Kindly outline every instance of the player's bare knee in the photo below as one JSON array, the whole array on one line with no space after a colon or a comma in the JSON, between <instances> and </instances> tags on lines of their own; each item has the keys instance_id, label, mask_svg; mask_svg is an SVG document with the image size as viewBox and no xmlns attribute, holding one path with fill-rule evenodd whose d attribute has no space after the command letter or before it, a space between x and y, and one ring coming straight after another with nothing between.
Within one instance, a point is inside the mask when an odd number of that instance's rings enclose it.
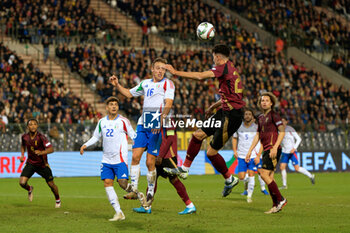
<instances>
[{"instance_id":1,"label":"player's bare knee","mask_svg":"<svg viewBox=\"0 0 350 233\"><path fill-rule=\"evenodd\" d=\"M55 185L53 181L47 181L48 186L52 189L55 188Z\"/></svg>"},{"instance_id":2,"label":"player's bare knee","mask_svg":"<svg viewBox=\"0 0 350 233\"><path fill-rule=\"evenodd\" d=\"M132 159L132 165L136 165L140 163L141 157L140 157L136 155L134 156L133 154Z\"/></svg>"},{"instance_id":3,"label":"player's bare knee","mask_svg":"<svg viewBox=\"0 0 350 233\"><path fill-rule=\"evenodd\" d=\"M207 137L206 133L205 132L201 130L198 130L193 133L193 137L195 137L197 139L202 141L203 140Z\"/></svg>"},{"instance_id":4,"label":"player's bare knee","mask_svg":"<svg viewBox=\"0 0 350 233\"><path fill-rule=\"evenodd\" d=\"M149 171L151 171L155 170L155 163L154 162L152 163L151 161L147 161L149 162L146 162L146 165Z\"/></svg>"},{"instance_id":5,"label":"player's bare knee","mask_svg":"<svg viewBox=\"0 0 350 233\"><path fill-rule=\"evenodd\" d=\"M146 165L149 171L151 171L155 170L155 166L156 156L149 154L147 154Z\"/></svg>"},{"instance_id":6,"label":"player's bare knee","mask_svg":"<svg viewBox=\"0 0 350 233\"><path fill-rule=\"evenodd\" d=\"M255 175L254 171L250 170L248 170L248 176L250 177L254 177Z\"/></svg>"},{"instance_id":7,"label":"player's bare knee","mask_svg":"<svg viewBox=\"0 0 350 233\"><path fill-rule=\"evenodd\" d=\"M113 184L114 180L109 179L105 179L104 182L104 187L108 187L113 186Z\"/></svg>"},{"instance_id":8,"label":"player's bare knee","mask_svg":"<svg viewBox=\"0 0 350 233\"><path fill-rule=\"evenodd\" d=\"M134 148L132 151L132 163L130 164L134 165L138 165L140 162L142 155L144 151L144 148Z\"/></svg>"},{"instance_id":9,"label":"player's bare knee","mask_svg":"<svg viewBox=\"0 0 350 233\"><path fill-rule=\"evenodd\" d=\"M286 168L286 164L282 163L280 165L280 170L284 170Z\"/></svg>"},{"instance_id":10,"label":"player's bare knee","mask_svg":"<svg viewBox=\"0 0 350 233\"><path fill-rule=\"evenodd\" d=\"M218 154L218 150L217 150L213 148L209 145L207 151L207 156L213 156L217 154Z\"/></svg>"},{"instance_id":11,"label":"player's bare knee","mask_svg":"<svg viewBox=\"0 0 350 233\"><path fill-rule=\"evenodd\" d=\"M118 182L119 186L123 189L125 190L126 189L128 184L128 180L124 179L119 179Z\"/></svg>"},{"instance_id":12,"label":"player's bare knee","mask_svg":"<svg viewBox=\"0 0 350 233\"><path fill-rule=\"evenodd\" d=\"M25 187L26 187L27 182L25 181L20 180L19 183L20 186L24 188Z\"/></svg>"}]
</instances>

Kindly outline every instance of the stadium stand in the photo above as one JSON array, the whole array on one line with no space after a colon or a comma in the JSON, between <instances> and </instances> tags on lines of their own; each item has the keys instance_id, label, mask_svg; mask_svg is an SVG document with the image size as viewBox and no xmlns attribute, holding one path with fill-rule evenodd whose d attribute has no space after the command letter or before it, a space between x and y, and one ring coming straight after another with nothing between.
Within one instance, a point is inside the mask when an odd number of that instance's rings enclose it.
<instances>
[{"instance_id":1,"label":"stadium stand","mask_svg":"<svg viewBox=\"0 0 350 233\"><path fill-rule=\"evenodd\" d=\"M0 104L1 102L0 111L1 118L0 125L0 131L2 132L0 150L6 151L19 148L17 142L18 138L17 134L25 130L25 122L31 118L35 118L45 125L48 134L51 130L51 126L56 125L60 132L54 143L66 144L64 148L73 149L75 140L79 140L84 129L89 130L89 125L96 124L101 114L95 111L93 107L72 94L70 90L62 83L53 79L52 76L43 73L31 63L25 66L21 58L7 47L0 43ZM9 122L4 122L5 118ZM69 137L66 133L70 133Z\"/></svg>"},{"instance_id":2,"label":"stadium stand","mask_svg":"<svg viewBox=\"0 0 350 233\"><path fill-rule=\"evenodd\" d=\"M171 44L175 43L174 39L178 40L183 44L198 44L198 40L195 29L202 21L207 21L213 23L217 33L216 36L217 41L227 38L229 39L236 36L240 36L241 32L241 26L237 20L233 19L229 16L201 1L191 0L187 1L175 0L170 4L166 1L163 0L154 5L152 1L134 0L126 1L118 0L117 3L118 8L125 13L132 16L137 23L145 30L150 30L167 39ZM111 4L111 0L106 2ZM208 41L207 43L201 45L208 45Z\"/></svg>"},{"instance_id":3,"label":"stadium stand","mask_svg":"<svg viewBox=\"0 0 350 233\"><path fill-rule=\"evenodd\" d=\"M350 61L349 57L350 45L350 27L348 21L341 20L328 14L321 10L317 9L308 1L297 0L285 1L254 1L250 0L246 1L217 1L231 9L238 12L264 29L281 38L289 44L303 49L309 53L313 52L320 53L329 53L334 56L343 58L337 60L340 62L336 70L343 75L349 78L350 70ZM332 64L334 59L323 61L328 65ZM335 68L333 64L331 68ZM317 58L319 56L313 56Z\"/></svg>"},{"instance_id":4,"label":"stadium stand","mask_svg":"<svg viewBox=\"0 0 350 233\"><path fill-rule=\"evenodd\" d=\"M348 18L346 19L350 19L350 4L345 0L332 0L328 1L328 6L332 8L333 10L339 14L344 16Z\"/></svg>"},{"instance_id":5,"label":"stadium stand","mask_svg":"<svg viewBox=\"0 0 350 233\"><path fill-rule=\"evenodd\" d=\"M128 40L125 32L121 30L120 26L107 23L105 19L95 14L94 10L90 6L90 0L64 1L65 0L51 1L33 1L29 0L19 1L4 0L0 5L0 10L4 19L4 25L6 25L6 34L23 42L36 44L41 43L43 35L47 35L50 43L67 42L75 41L79 43L87 41L94 43L118 43L125 46Z\"/></svg>"},{"instance_id":6,"label":"stadium stand","mask_svg":"<svg viewBox=\"0 0 350 233\"><path fill-rule=\"evenodd\" d=\"M240 44L234 50L231 58L239 70L246 87L245 99L249 107L258 110L255 104L258 94L266 90L274 92L281 104L281 112L285 115L295 124L299 124L298 130L307 131L325 131L326 124L339 129L340 125L345 124L350 108L350 91L342 87L337 86L322 78L318 72L308 69L293 59L288 60L284 58L283 54L277 54L269 49L246 41L254 41L255 37L245 40L233 42L233 44ZM179 69L197 71L210 69L212 65L212 56L210 52L202 49L194 51L189 50L184 52L163 50L157 51L153 49L129 50L124 49L120 50L101 48L102 54L94 53L92 57L86 56L74 57L81 62L76 66L82 68L77 72L87 74L93 74L86 81L92 80L91 85L95 86L97 91L105 98L117 90L111 88L107 81L108 76L113 73L118 74L123 85L130 88L136 85L144 78L149 78L150 63L153 58L160 56L167 58L169 62ZM202 119L206 107L215 101L214 96L217 92L216 83L209 81L209 86L199 82L190 82L186 80L179 81L175 79L176 87L175 109L177 113L198 113ZM130 110L130 103L123 99L122 103L127 105L122 109L130 111L130 117L134 117L135 112L139 109L139 103L134 111ZM87 51L94 46L79 47L71 50L71 54L80 54L76 50ZM203 96L202 92L210 92L209 96ZM85 65L88 72L83 71Z\"/></svg>"}]
</instances>

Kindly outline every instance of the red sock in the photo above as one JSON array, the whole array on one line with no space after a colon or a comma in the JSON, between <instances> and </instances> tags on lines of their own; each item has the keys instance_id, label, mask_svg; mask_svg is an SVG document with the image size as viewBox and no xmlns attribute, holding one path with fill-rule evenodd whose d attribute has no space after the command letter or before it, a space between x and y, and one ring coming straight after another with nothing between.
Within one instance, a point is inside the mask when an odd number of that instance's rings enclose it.
<instances>
[{"instance_id":1,"label":"red sock","mask_svg":"<svg viewBox=\"0 0 350 233\"><path fill-rule=\"evenodd\" d=\"M31 186L30 186L27 184L25 188L27 191L32 191Z\"/></svg>"},{"instance_id":2,"label":"red sock","mask_svg":"<svg viewBox=\"0 0 350 233\"><path fill-rule=\"evenodd\" d=\"M186 158L183 164L183 166L188 167L190 167L194 159L197 155L201 147L202 141L198 139L194 136L193 135L188 146Z\"/></svg>"},{"instance_id":3,"label":"red sock","mask_svg":"<svg viewBox=\"0 0 350 233\"><path fill-rule=\"evenodd\" d=\"M268 183L268 188L273 201L273 206L277 206L278 203L283 200L283 198L280 192L276 183L274 182L276 181L272 181L269 185Z\"/></svg>"},{"instance_id":4,"label":"red sock","mask_svg":"<svg viewBox=\"0 0 350 233\"><path fill-rule=\"evenodd\" d=\"M268 185L269 193L273 202L273 206L277 206L278 202L277 203L277 199L272 190L270 187L270 185Z\"/></svg>"},{"instance_id":5,"label":"red sock","mask_svg":"<svg viewBox=\"0 0 350 233\"><path fill-rule=\"evenodd\" d=\"M229 178L231 175L227 168L226 163L222 156L218 153L216 155L212 156L208 156L209 159L216 170L222 174L225 179Z\"/></svg>"},{"instance_id":6,"label":"red sock","mask_svg":"<svg viewBox=\"0 0 350 233\"><path fill-rule=\"evenodd\" d=\"M191 202L188 195L185 187L182 182L178 179L177 179L172 183L175 188L176 189L178 194L186 205L189 205Z\"/></svg>"}]
</instances>

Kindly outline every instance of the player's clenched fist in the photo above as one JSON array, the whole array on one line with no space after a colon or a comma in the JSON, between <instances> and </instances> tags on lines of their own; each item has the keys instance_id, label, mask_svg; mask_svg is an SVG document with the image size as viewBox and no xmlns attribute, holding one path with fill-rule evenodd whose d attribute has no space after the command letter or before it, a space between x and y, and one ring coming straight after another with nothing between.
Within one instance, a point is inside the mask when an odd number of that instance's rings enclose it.
<instances>
[{"instance_id":1,"label":"player's clenched fist","mask_svg":"<svg viewBox=\"0 0 350 233\"><path fill-rule=\"evenodd\" d=\"M176 71L173 66L169 64L164 64L166 65L162 65L162 69L163 68L167 70L172 74L175 74Z\"/></svg>"},{"instance_id":2,"label":"player's clenched fist","mask_svg":"<svg viewBox=\"0 0 350 233\"><path fill-rule=\"evenodd\" d=\"M83 155L84 151L84 149L88 146L84 145L82 146L81 146L80 150L80 154Z\"/></svg>"},{"instance_id":3,"label":"player's clenched fist","mask_svg":"<svg viewBox=\"0 0 350 233\"><path fill-rule=\"evenodd\" d=\"M109 82L114 86L117 86L118 84L118 77L114 75L113 75L109 78Z\"/></svg>"},{"instance_id":4,"label":"player's clenched fist","mask_svg":"<svg viewBox=\"0 0 350 233\"><path fill-rule=\"evenodd\" d=\"M19 159L21 163L23 163L25 159L24 160L24 156L21 156Z\"/></svg>"}]
</instances>

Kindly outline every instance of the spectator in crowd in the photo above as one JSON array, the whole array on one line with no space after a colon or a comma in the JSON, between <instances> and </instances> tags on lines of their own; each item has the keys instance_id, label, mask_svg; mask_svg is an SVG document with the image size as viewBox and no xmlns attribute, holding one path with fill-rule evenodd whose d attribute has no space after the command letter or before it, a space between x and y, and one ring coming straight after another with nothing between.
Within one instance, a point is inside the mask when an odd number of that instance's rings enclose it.
<instances>
[{"instance_id":1,"label":"spectator in crowd","mask_svg":"<svg viewBox=\"0 0 350 233\"><path fill-rule=\"evenodd\" d=\"M104 18L96 15L94 11L90 6L90 0L83 0L67 1L63 0L49 1L34 1L30 0L14 1L5 0L6 3L1 5L9 7L2 7L0 10L5 20L6 30L7 35L12 36L17 36L21 42L26 42L37 43L41 42L40 37L47 34L51 43L56 42L69 42L74 38L78 38L80 43L87 41L96 42L95 39L101 34L103 35L101 40L105 43L114 42L118 39L125 40L121 43L125 43L129 40L125 35L126 33L122 31L120 26L116 25L108 24Z\"/></svg>"},{"instance_id":2,"label":"spectator in crowd","mask_svg":"<svg viewBox=\"0 0 350 233\"><path fill-rule=\"evenodd\" d=\"M245 99L248 106L256 110L257 96L264 91L273 91L280 101L282 114L288 116L288 120L292 122L303 122L301 128L307 130L311 128L317 131L324 130L323 119L337 116L341 119L345 119L347 115L346 109L349 110L350 91L342 87L337 86L322 78L320 74L314 70L307 68L293 59L286 59L283 53L277 53L256 43L248 43L244 41L254 41L256 37L252 34L246 34L246 39L242 41L240 47L235 47L236 41L231 41L232 52L230 57L239 71L245 86ZM166 57L170 63L174 64L178 69L196 71L212 68L212 54L204 49L180 51L173 51L166 48L158 52L152 48L138 49L125 49L103 48L103 55L96 52L92 56L79 57L80 61L99 71L92 79L98 84L98 92L105 98L114 93L118 95L117 91L109 85L106 78L111 74L107 71L114 70L112 74L118 74L123 85L131 87L136 85L141 80L149 77L148 71L150 62L154 57L161 56ZM188 114L197 119L204 119L204 114L206 107L215 102L218 89L218 84L209 79L210 85L184 80L178 77L172 77L176 88L174 103L175 114ZM137 117L140 113L139 107L142 103L142 99L126 100L121 97L120 109L125 111L129 118ZM90 45L86 45L82 50L92 50ZM200 94L207 91L210 90L210 95L204 96ZM70 53L74 53L76 48L72 48ZM96 48L93 50L101 50Z\"/></svg>"},{"instance_id":3,"label":"spectator in crowd","mask_svg":"<svg viewBox=\"0 0 350 233\"><path fill-rule=\"evenodd\" d=\"M50 43L49 39L47 35L44 35L43 40L42 38L42 42L44 54L43 60L45 64L49 56L49 49Z\"/></svg>"},{"instance_id":4,"label":"spectator in crowd","mask_svg":"<svg viewBox=\"0 0 350 233\"><path fill-rule=\"evenodd\" d=\"M3 109L0 113L0 132L5 133L6 129L6 125L9 123L8 120L8 119L5 113L5 109Z\"/></svg>"},{"instance_id":5,"label":"spectator in crowd","mask_svg":"<svg viewBox=\"0 0 350 233\"><path fill-rule=\"evenodd\" d=\"M257 24L264 29L271 32L286 41L300 48L304 48L308 52L331 52L339 60L339 50L345 50L349 55L350 47L350 25L347 20L342 20L314 7L309 1L298 0L284 1L275 1L263 0L259 1L249 0L244 1L222 1L221 3L233 10L235 10ZM349 77L349 58L342 57L342 64L336 64L333 58L330 66L343 75ZM347 0L330 0L330 5L338 12L348 12L350 5Z\"/></svg>"},{"instance_id":6,"label":"spectator in crowd","mask_svg":"<svg viewBox=\"0 0 350 233\"><path fill-rule=\"evenodd\" d=\"M81 117L86 121L94 122L100 118L101 114L96 112L89 104L73 95L64 84L58 81L54 81L50 75L46 75L29 63L25 67L23 62L16 54L0 43L0 61L3 61L0 67L0 103L2 103L1 122L6 123L21 123L31 118L37 119L41 122L51 123L58 122L76 123L78 120L74 118L72 108L74 109L74 113ZM7 61L11 59L11 66ZM3 130L3 124L1 124Z\"/></svg>"}]
</instances>

